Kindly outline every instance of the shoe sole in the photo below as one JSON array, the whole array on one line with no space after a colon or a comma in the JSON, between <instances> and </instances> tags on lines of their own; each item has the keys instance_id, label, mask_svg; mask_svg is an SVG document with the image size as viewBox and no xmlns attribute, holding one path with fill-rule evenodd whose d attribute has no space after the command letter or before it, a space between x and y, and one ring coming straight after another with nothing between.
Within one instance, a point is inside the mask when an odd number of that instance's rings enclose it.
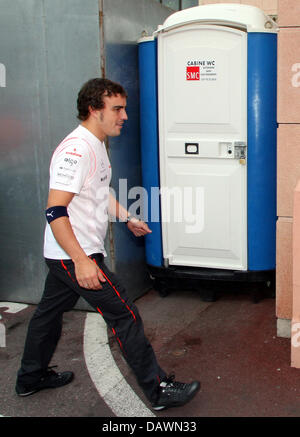
<instances>
[{"instance_id":1,"label":"shoe sole","mask_svg":"<svg viewBox=\"0 0 300 437\"><path fill-rule=\"evenodd\" d=\"M169 407L163 406L159 406L161 407L152 407L152 409L156 411L160 411L165 409ZM169 408L171 408L170 406Z\"/></svg>"},{"instance_id":2,"label":"shoe sole","mask_svg":"<svg viewBox=\"0 0 300 437\"><path fill-rule=\"evenodd\" d=\"M199 382L199 385L197 389L192 393L189 399L184 402L175 403L171 405L163 405L155 407L152 407L153 410L158 411L159 411L170 408L179 407L184 405L191 401L200 389L201 388L201 384Z\"/></svg>"},{"instance_id":3,"label":"shoe sole","mask_svg":"<svg viewBox=\"0 0 300 437\"><path fill-rule=\"evenodd\" d=\"M22 393L18 393L16 390L16 394L21 397L26 397L38 392L45 389L53 389L62 387L72 382L74 378L74 377L73 373L69 381L68 381L64 384L60 386L52 387L50 386L46 387L42 387L28 392Z\"/></svg>"},{"instance_id":4,"label":"shoe sole","mask_svg":"<svg viewBox=\"0 0 300 437\"><path fill-rule=\"evenodd\" d=\"M29 392L23 393L17 393L17 395L21 397L25 397L35 393L39 390L34 390Z\"/></svg>"}]
</instances>

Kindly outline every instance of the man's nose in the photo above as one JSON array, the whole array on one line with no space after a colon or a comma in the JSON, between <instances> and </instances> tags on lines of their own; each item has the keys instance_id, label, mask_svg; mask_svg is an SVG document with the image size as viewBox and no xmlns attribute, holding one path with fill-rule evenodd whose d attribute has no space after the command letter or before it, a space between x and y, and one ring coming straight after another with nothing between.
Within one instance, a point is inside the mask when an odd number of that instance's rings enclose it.
<instances>
[{"instance_id":1,"label":"man's nose","mask_svg":"<svg viewBox=\"0 0 300 437\"><path fill-rule=\"evenodd\" d=\"M123 120L127 120L128 118L125 108L122 113L122 118Z\"/></svg>"}]
</instances>

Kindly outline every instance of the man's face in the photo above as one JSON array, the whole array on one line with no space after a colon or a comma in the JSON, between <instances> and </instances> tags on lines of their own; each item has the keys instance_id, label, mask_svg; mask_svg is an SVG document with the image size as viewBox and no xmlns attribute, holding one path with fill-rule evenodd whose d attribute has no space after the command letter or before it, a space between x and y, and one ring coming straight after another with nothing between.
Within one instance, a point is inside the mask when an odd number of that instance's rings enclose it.
<instances>
[{"instance_id":1,"label":"man's face","mask_svg":"<svg viewBox=\"0 0 300 437\"><path fill-rule=\"evenodd\" d=\"M126 112L126 98L118 94L117 96L105 97L103 98L105 105L103 109L99 110L99 115L98 126L102 133L104 137L109 136L116 136L120 135L124 122L128 119Z\"/></svg>"}]
</instances>

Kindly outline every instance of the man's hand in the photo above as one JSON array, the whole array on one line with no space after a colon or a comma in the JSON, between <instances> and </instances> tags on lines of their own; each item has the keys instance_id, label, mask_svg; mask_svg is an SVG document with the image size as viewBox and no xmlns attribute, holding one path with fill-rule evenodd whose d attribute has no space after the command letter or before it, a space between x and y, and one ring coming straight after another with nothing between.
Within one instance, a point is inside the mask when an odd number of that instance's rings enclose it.
<instances>
[{"instance_id":1,"label":"man's hand","mask_svg":"<svg viewBox=\"0 0 300 437\"><path fill-rule=\"evenodd\" d=\"M128 221L127 226L130 231L133 232L134 235L138 237L141 236L143 236L152 232L146 223L137 219L133 217L132 219Z\"/></svg>"},{"instance_id":2,"label":"man's hand","mask_svg":"<svg viewBox=\"0 0 300 437\"><path fill-rule=\"evenodd\" d=\"M86 256L81 259L76 261L74 259L75 270L75 274L79 285L84 288L89 289L97 290L102 289L101 283L106 281L99 268L96 263Z\"/></svg>"}]
</instances>

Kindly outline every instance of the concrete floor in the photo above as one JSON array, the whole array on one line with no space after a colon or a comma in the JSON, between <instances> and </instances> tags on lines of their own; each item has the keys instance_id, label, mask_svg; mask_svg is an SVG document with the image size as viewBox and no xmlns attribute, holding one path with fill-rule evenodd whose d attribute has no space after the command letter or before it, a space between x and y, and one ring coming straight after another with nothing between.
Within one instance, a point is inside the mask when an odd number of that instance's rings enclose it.
<instances>
[{"instance_id":1,"label":"concrete floor","mask_svg":"<svg viewBox=\"0 0 300 437\"><path fill-rule=\"evenodd\" d=\"M161 366L169 373L174 372L177 380L187 382L196 379L201 381L201 390L190 403L180 408L174 408L158 413L153 412L136 383L112 337L108 333L108 346L122 377L138 396L139 401L153 416L173 418L186 417L300 417L300 369L290 368L290 339L276 337L275 299L267 297L254 304L250 294L227 290L214 302L204 302L197 291L175 290L163 299L156 291L152 290L135 302L143 318L146 334L151 341ZM0 415L14 417L117 417L113 403L108 404L101 396L90 376L83 347L83 336L87 313L83 311L72 311L65 314L63 334L51 364L58 364L58 370L73 370L76 377L71 384L59 389L42 391L26 398L20 398L15 395L14 388L16 375L23 349L28 322L36 306L31 305L18 313L10 314L0 305L1 322L6 327L6 347L0 347Z\"/></svg>"}]
</instances>

